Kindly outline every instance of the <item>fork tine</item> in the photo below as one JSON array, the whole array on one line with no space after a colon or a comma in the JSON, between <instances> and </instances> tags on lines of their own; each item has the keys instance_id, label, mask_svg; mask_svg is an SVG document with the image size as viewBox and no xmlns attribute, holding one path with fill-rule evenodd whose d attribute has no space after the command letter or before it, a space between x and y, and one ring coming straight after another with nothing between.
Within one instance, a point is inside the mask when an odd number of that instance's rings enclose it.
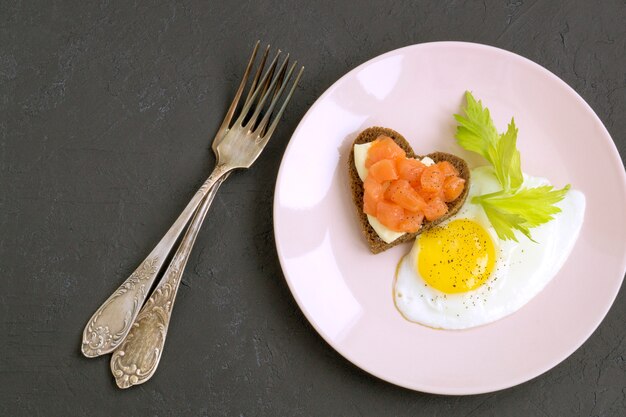
<instances>
[{"instance_id":1,"label":"fork tine","mask_svg":"<svg viewBox=\"0 0 626 417\"><path fill-rule=\"evenodd\" d=\"M262 98L265 93L266 92L271 81L274 77L276 66L269 68L269 74L264 83L262 83L260 93L256 100L258 104L259 99Z\"/></svg>"},{"instance_id":2,"label":"fork tine","mask_svg":"<svg viewBox=\"0 0 626 417\"><path fill-rule=\"evenodd\" d=\"M269 128L263 137L263 141L267 142L273 133L277 126L277 125L281 118L283 113L285 110L295 90L304 70L304 67L301 67L295 79L289 92L278 113L272 122Z\"/></svg>"},{"instance_id":3,"label":"fork tine","mask_svg":"<svg viewBox=\"0 0 626 417\"><path fill-rule=\"evenodd\" d=\"M275 87L277 82L280 77L273 77L273 78L268 88L265 93L262 97L257 104L254 112L247 124L247 126L250 126L251 130L254 130L255 125L258 123L258 119L259 115L262 110L265 103ZM278 74L284 74L284 68L286 67L289 57L288 53L287 56L283 61L278 71Z\"/></svg>"},{"instance_id":4,"label":"fork tine","mask_svg":"<svg viewBox=\"0 0 626 417\"><path fill-rule=\"evenodd\" d=\"M221 132L228 127L236 109L246 84L253 64L259 47L260 41L257 41L255 45L238 89L221 125L218 132ZM267 56L267 50L266 53Z\"/></svg>"},{"instance_id":5,"label":"fork tine","mask_svg":"<svg viewBox=\"0 0 626 417\"><path fill-rule=\"evenodd\" d=\"M283 84L286 84L291 76L291 72L285 79L285 73L287 70L287 66L284 66L281 72L278 74L276 86L274 88L272 96L272 103L274 103L277 97L282 94L283 90ZM270 105L269 109L265 113L263 119L259 122L255 128L255 131L259 133L260 137L264 135L270 119L272 115L274 106ZM286 58L287 62L289 61L289 57ZM293 65L291 69L293 71Z\"/></svg>"},{"instance_id":6,"label":"fork tine","mask_svg":"<svg viewBox=\"0 0 626 417\"><path fill-rule=\"evenodd\" d=\"M244 119L250 110L252 104L259 95L260 91L268 78L270 74L276 66L280 55L282 51L279 50L271 63L269 68L263 76L261 80L255 89L252 95L249 100L247 100L237 119L235 123L239 123L243 126ZM248 121L246 125L250 122Z\"/></svg>"},{"instance_id":7,"label":"fork tine","mask_svg":"<svg viewBox=\"0 0 626 417\"><path fill-rule=\"evenodd\" d=\"M287 81L285 78L285 73L287 69L288 65L284 65L279 73L277 77L277 81L272 98L273 99L275 98L277 94L279 89L282 87L283 83L286 83ZM289 56L288 54L285 60L285 64L289 64Z\"/></svg>"},{"instance_id":8,"label":"fork tine","mask_svg":"<svg viewBox=\"0 0 626 417\"><path fill-rule=\"evenodd\" d=\"M258 87L260 88L260 92L258 96L254 100L250 100L251 108L250 112L245 112L243 122L247 125L250 120L252 119L252 115L249 113L252 111L258 106L261 99L267 91L271 81L274 79L275 70L276 66L273 66L268 69L268 76L266 77L264 82L260 83L253 84L250 91L248 92L249 98L254 91ZM260 72L257 73L260 74Z\"/></svg>"},{"instance_id":9,"label":"fork tine","mask_svg":"<svg viewBox=\"0 0 626 417\"><path fill-rule=\"evenodd\" d=\"M250 89L244 102L244 104L248 102L256 88L263 71L264 66L265 66L270 49L270 45L267 45L258 68L252 82Z\"/></svg>"},{"instance_id":10,"label":"fork tine","mask_svg":"<svg viewBox=\"0 0 626 417\"><path fill-rule=\"evenodd\" d=\"M290 80L297 63L297 61L292 64L289 71L285 77L285 72L287 67L284 68L279 77L279 81L282 85L279 87L277 82L273 98L262 120L258 123L257 129L260 133L261 137L262 136L272 114L275 106L283 92Z\"/></svg>"}]
</instances>

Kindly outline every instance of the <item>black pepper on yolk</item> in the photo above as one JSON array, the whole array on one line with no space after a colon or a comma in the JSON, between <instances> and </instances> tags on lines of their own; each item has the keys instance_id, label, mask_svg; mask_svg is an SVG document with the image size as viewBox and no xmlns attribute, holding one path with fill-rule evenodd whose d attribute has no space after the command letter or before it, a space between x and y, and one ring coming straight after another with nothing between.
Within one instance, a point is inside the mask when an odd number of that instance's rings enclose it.
<instances>
[{"instance_id":1,"label":"black pepper on yolk","mask_svg":"<svg viewBox=\"0 0 626 417\"><path fill-rule=\"evenodd\" d=\"M444 293L460 293L470 291L479 287L488 279L492 272L495 262L495 251L493 242L490 236L484 228L476 222L465 219L453 220L445 226L437 227L423 233L419 238L418 271L427 284Z\"/></svg>"}]
</instances>

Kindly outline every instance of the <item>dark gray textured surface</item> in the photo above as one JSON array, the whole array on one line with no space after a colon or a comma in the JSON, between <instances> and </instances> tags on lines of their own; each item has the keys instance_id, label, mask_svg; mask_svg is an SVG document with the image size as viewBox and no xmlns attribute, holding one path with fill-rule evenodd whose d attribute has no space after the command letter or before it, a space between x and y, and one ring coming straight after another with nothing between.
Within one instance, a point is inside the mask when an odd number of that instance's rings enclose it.
<instances>
[{"instance_id":1,"label":"dark gray textured surface","mask_svg":"<svg viewBox=\"0 0 626 417\"><path fill-rule=\"evenodd\" d=\"M411 392L376 379L345 361L314 332L292 299L277 261L272 232L272 195L279 162L291 132L313 101L342 74L369 58L404 45L437 40L465 40L499 46L532 59L564 79L593 107L607 127L624 156L626 152L626 5L624 1L394 2L386 5L372 1L351 5L336 2L220 2L180 1L158 4L126 1L78 2L0 1L0 416L216 415L241 416L369 415L428 416L619 416L626 407L626 297L623 290L602 325L580 349L550 372L522 385L502 392L469 397L442 397ZM207 140L215 131L232 96L251 46L259 38L291 52L308 67L302 85L270 147L250 171L233 176L220 190L192 254L176 308L164 358L156 376L145 385L123 392L115 388L108 369L108 357L89 361L79 354L80 335L87 318L147 254L178 214L213 164Z\"/></svg>"}]
</instances>

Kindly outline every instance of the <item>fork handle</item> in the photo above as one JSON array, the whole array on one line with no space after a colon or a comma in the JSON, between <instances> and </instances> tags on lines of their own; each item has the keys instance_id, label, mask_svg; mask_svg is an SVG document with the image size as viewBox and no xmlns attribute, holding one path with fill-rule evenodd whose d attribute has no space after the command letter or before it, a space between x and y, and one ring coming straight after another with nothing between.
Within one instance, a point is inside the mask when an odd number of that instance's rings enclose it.
<instances>
[{"instance_id":1,"label":"fork handle","mask_svg":"<svg viewBox=\"0 0 626 417\"><path fill-rule=\"evenodd\" d=\"M110 367L119 388L126 388L143 383L150 379L156 370L163 351L175 299L185 267L199 231L220 183L218 182L211 190L196 213L182 241L165 273L133 324L128 335L111 357Z\"/></svg>"},{"instance_id":2,"label":"fork handle","mask_svg":"<svg viewBox=\"0 0 626 417\"><path fill-rule=\"evenodd\" d=\"M143 262L139 266L98 309L89 320L83 333L81 350L86 357L95 357L109 353L115 350L128 334L139 312L156 277L177 240L202 201L209 193L210 197L209 205L222 182L226 179L230 172L225 166L218 164L209 177L194 195L191 200L165 235Z\"/></svg>"}]
</instances>

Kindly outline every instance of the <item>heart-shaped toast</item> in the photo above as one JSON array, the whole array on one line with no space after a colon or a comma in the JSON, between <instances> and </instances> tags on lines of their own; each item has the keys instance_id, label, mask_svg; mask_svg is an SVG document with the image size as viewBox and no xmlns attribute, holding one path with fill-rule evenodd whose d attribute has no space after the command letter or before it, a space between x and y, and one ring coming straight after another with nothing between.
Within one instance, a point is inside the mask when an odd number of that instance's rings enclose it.
<instances>
[{"instance_id":1,"label":"heart-shaped toast","mask_svg":"<svg viewBox=\"0 0 626 417\"><path fill-rule=\"evenodd\" d=\"M414 240L417 235L444 221L456 213L464 203L469 190L470 170L465 161L454 155L441 152L435 152L422 156L416 155L410 145L401 134L389 128L377 127L370 127L360 133L353 143L348 163L350 181L353 199L362 231L365 237L371 252L377 254L401 243ZM363 183L359 176L355 163L354 152L354 145L372 142L381 136L389 137L406 152L407 158L417 158L430 157L435 163L445 161L452 164L457 171L459 177L465 180L465 187L459 196L454 200L447 203L448 211L441 217L433 221L429 221L425 219L420 230L414 233L406 233L389 243L381 239L369 222L367 214L363 211L364 201L364 188Z\"/></svg>"}]
</instances>

